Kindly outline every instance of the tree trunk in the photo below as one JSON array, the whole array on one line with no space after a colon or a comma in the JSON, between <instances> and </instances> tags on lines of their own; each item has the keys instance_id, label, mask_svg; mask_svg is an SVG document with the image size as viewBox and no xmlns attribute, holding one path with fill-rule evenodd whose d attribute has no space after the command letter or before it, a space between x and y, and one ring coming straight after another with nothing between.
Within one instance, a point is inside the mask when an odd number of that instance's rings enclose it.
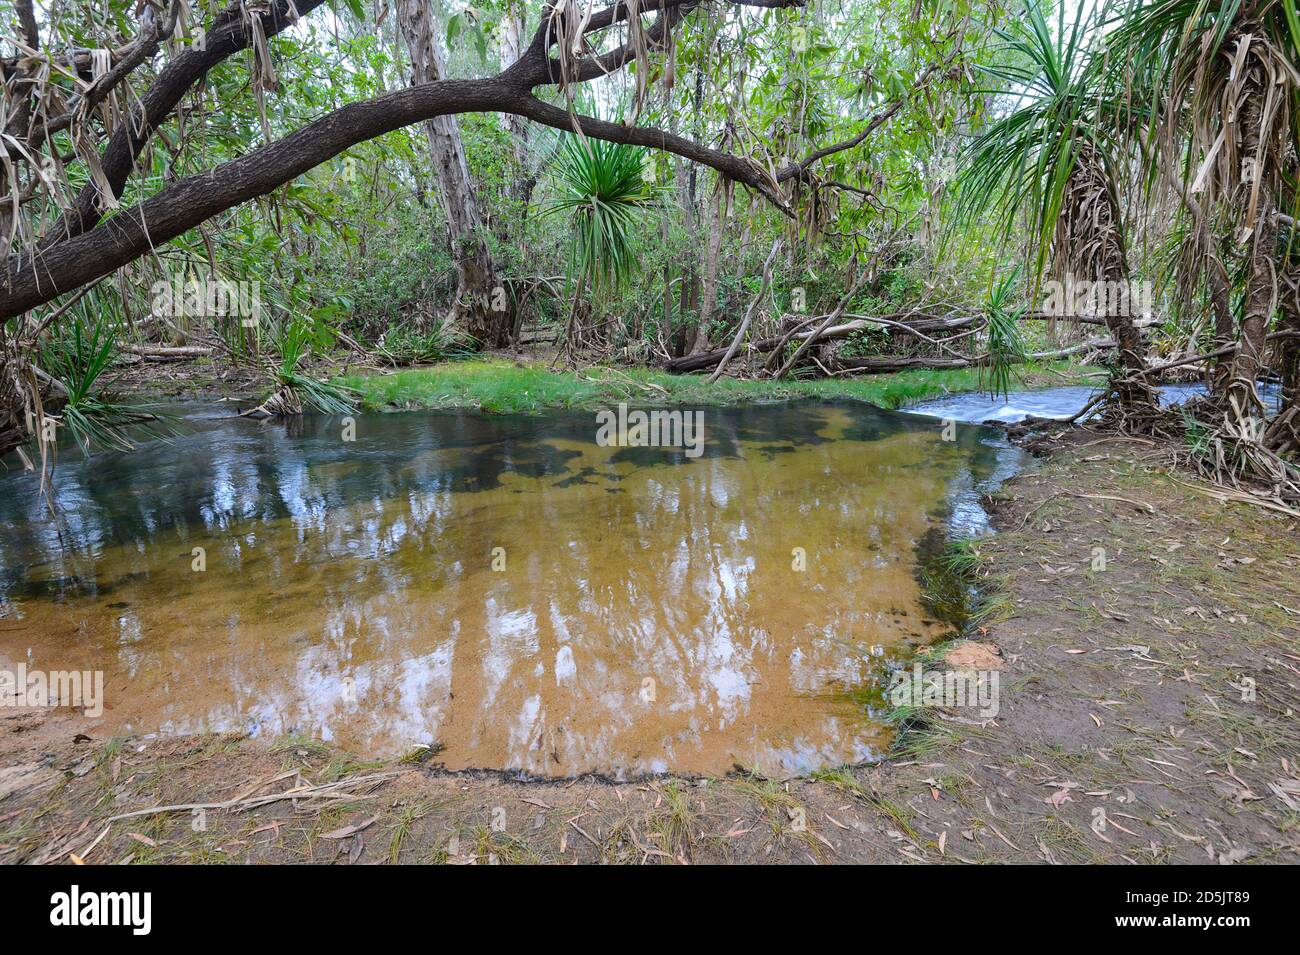
<instances>
[{"instance_id":1,"label":"tree trunk","mask_svg":"<svg viewBox=\"0 0 1300 955\"><path fill-rule=\"evenodd\" d=\"M720 176L711 198L709 235L706 253L704 281L698 319L693 338L687 351L688 355L697 355L709 350L709 331L716 305L718 290L718 276L720 249L725 228L728 206L728 182Z\"/></svg>"},{"instance_id":2,"label":"tree trunk","mask_svg":"<svg viewBox=\"0 0 1300 955\"><path fill-rule=\"evenodd\" d=\"M1116 383L1116 388L1122 407L1128 411L1155 408L1156 404L1154 393L1146 377L1146 345L1129 309L1108 309L1106 325L1118 347L1120 368L1120 377ZM1126 266L1106 274L1107 281L1129 283L1129 274Z\"/></svg>"},{"instance_id":3,"label":"tree trunk","mask_svg":"<svg viewBox=\"0 0 1300 955\"><path fill-rule=\"evenodd\" d=\"M457 271L457 288L449 316L483 347L507 346L514 324L510 300L503 287L498 284L486 243L476 193L468 169L457 117L445 114L426 121L425 126L442 206L449 232L452 257ZM430 0L398 0L397 9L402 36L411 58L415 84L435 83L446 76L445 64L434 35Z\"/></svg>"},{"instance_id":4,"label":"tree trunk","mask_svg":"<svg viewBox=\"0 0 1300 955\"><path fill-rule=\"evenodd\" d=\"M511 137L516 169L515 177L511 187L511 195L517 206L513 231L522 243L526 235L524 227L532 195L537 179L529 164L529 123L521 117L514 114L505 114L504 120ZM527 39L525 35L526 22L522 4L518 8L510 7L503 15L500 27L501 33L501 55L503 69L513 65L523 53ZM526 260L527 248L523 245L519 251Z\"/></svg>"},{"instance_id":5,"label":"tree trunk","mask_svg":"<svg viewBox=\"0 0 1300 955\"><path fill-rule=\"evenodd\" d=\"M1263 120L1262 108L1265 92L1256 72L1253 83L1247 79L1241 118L1244 127L1241 152L1243 167L1249 162L1252 168L1249 180L1243 168L1242 183L1247 192L1257 182L1258 196L1253 223L1245 223L1250 229L1249 270L1243 306L1239 345L1226 386L1226 408L1241 424L1246 419L1262 415L1262 407L1255 386L1259 371L1269 323L1275 303L1278 276L1275 267L1276 226L1272 189L1264 168L1265 160L1259 158Z\"/></svg>"},{"instance_id":6,"label":"tree trunk","mask_svg":"<svg viewBox=\"0 0 1300 955\"><path fill-rule=\"evenodd\" d=\"M1107 282L1110 290L1129 290L1130 275L1124 241L1122 219L1114 191L1100 159L1091 148L1083 148L1071 173L1057 230L1059 260L1078 271L1078 278ZM1113 382L1122 408L1127 412L1150 411L1158 407L1153 391L1146 377L1146 347L1134 318L1128 294L1107 295L1104 319L1119 352L1119 367Z\"/></svg>"},{"instance_id":7,"label":"tree trunk","mask_svg":"<svg viewBox=\"0 0 1300 955\"><path fill-rule=\"evenodd\" d=\"M671 264L666 258L662 270L662 275L664 286L663 295L660 338L671 355L672 323L672 271ZM663 248L668 250L670 243L670 224L667 211L661 217L661 239Z\"/></svg>"},{"instance_id":8,"label":"tree trunk","mask_svg":"<svg viewBox=\"0 0 1300 955\"><path fill-rule=\"evenodd\" d=\"M698 171L696 164L685 164L685 176L681 175L682 164L678 162L679 202L684 210L686 231L689 238L690 250L684 272L679 301L679 317L682 321L673 353L679 357L688 356L694 346L698 325L692 326L686 323L687 315L697 315L700 304L700 278L693 252L699 245L700 212L697 195ZM702 112L703 94L703 72L698 65L695 69L695 80L693 96L693 115L695 119L695 135L700 136L703 130ZM674 113L671 124L675 128L677 120Z\"/></svg>"},{"instance_id":9,"label":"tree trunk","mask_svg":"<svg viewBox=\"0 0 1300 955\"><path fill-rule=\"evenodd\" d=\"M16 350L7 345L0 345L0 457L27 440L29 436L26 419L27 404L20 369L24 366Z\"/></svg>"},{"instance_id":10,"label":"tree trunk","mask_svg":"<svg viewBox=\"0 0 1300 955\"><path fill-rule=\"evenodd\" d=\"M1217 257L1209 255L1206 265L1206 276L1215 323L1214 347L1216 351L1233 344L1235 325L1231 309L1227 272ZM1207 385L1211 394L1221 393L1230 378L1231 360L1225 357L1216 360L1209 372Z\"/></svg>"},{"instance_id":11,"label":"tree trunk","mask_svg":"<svg viewBox=\"0 0 1300 955\"><path fill-rule=\"evenodd\" d=\"M1284 285L1280 305L1282 316L1279 325L1279 332L1287 333L1287 337L1281 338L1276 350L1276 365L1281 377L1281 402L1278 415L1270 422L1264 441L1266 446L1279 453L1300 456L1300 274L1292 277Z\"/></svg>"}]
</instances>

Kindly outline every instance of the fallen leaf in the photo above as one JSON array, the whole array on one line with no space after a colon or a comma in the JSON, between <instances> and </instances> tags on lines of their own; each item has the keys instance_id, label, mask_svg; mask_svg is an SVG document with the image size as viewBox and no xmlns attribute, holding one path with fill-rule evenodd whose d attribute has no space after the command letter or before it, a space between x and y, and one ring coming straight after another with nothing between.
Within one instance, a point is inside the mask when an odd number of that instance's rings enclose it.
<instances>
[{"instance_id":1,"label":"fallen leaf","mask_svg":"<svg viewBox=\"0 0 1300 955\"><path fill-rule=\"evenodd\" d=\"M333 840L344 839L364 830L370 826L378 820L380 816L374 816L369 819L361 823L344 827L322 835L318 838Z\"/></svg>"}]
</instances>

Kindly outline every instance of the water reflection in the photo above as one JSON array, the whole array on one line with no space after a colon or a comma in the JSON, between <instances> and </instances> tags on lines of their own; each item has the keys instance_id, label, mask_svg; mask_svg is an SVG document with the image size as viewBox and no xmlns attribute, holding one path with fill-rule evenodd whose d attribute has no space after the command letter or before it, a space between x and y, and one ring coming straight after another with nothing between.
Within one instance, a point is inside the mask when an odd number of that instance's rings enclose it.
<instances>
[{"instance_id":1,"label":"water reflection","mask_svg":"<svg viewBox=\"0 0 1300 955\"><path fill-rule=\"evenodd\" d=\"M307 418L296 433L242 420L190 417L186 436L136 452L61 463L54 492L63 520L50 522L27 474L0 478L0 664L106 670L105 731L181 733L234 728L265 734L299 732L386 754L435 741L447 766L510 768L542 775L674 771L723 772L737 764L776 774L870 758L887 738L883 727L842 692L877 685L884 665L946 631L923 611L916 575L916 543L937 527L978 528L983 517L976 500L1017 456L988 432L962 427L955 442L944 442L933 422L856 405L782 404L706 411L704 456L689 460L682 451L596 447L592 414L521 419L449 414L379 415L358 420L356 443L344 443L339 420ZM194 571L194 548L203 548L207 569ZM807 570L792 570L800 548Z\"/></svg>"}]
</instances>

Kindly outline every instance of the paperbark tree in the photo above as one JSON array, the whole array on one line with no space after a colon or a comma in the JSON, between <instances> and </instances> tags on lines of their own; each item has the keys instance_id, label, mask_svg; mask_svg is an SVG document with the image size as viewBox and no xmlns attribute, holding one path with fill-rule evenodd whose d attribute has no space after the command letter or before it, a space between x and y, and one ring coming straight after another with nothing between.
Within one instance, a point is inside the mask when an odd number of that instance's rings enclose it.
<instances>
[{"instance_id":1,"label":"paperbark tree","mask_svg":"<svg viewBox=\"0 0 1300 955\"><path fill-rule=\"evenodd\" d=\"M530 139L528 122L518 115L507 113L504 118L506 126L510 133L517 170L512 189L512 194L519 208L520 221L512 231L516 234L522 233L522 222L527 213L536 180L535 172L529 168L528 148ZM500 24L502 65L506 67L511 66L519 60L525 48L526 36L526 20L521 5L512 4L503 14Z\"/></svg>"},{"instance_id":2,"label":"paperbark tree","mask_svg":"<svg viewBox=\"0 0 1300 955\"><path fill-rule=\"evenodd\" d=\"M508 345L515 325L509 298L498 281L484 236L485 231L475 187L469 171L457 116L449 114L432 117L424 123L441 207L447 224L451 252L457 275L457 285L449 317L484 347L502 347ZM400 29L411 60L413 79L416 84L438 83L446 78L446 65L436 39L430 0L397 0L397 12Z\"/></svg>"},{"instance_id":3,"label":"paperbark tree","mask_svg":"<svg viewBox=\"0 0 1300 955\"><path fill-rule=\"evenodd\" d=\"M718 294L718 277L720 253L730 202L730 184L720 177L711 196L710 207L709 233L706 251L703 289L699 307L699 316L692 342L687 342L687 355L697 355L709 350L709 328L712 322Z\"/></svg>"}]
</instances>

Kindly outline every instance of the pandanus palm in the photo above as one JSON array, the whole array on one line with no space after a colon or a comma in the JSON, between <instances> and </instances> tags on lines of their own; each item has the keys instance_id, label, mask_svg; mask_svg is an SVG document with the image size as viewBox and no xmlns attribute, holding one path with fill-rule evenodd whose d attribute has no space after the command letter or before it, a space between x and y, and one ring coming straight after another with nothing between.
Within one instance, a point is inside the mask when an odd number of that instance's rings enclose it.
<instances>
[{"instance_id":1,"label":"pandanus palm","mask_svg":"<svg viewBox=\"0 0 1300 955\"><path fill-rule=\"evenodd\" d=\"M1215 380L1229 420L1244 434L1261 407L1255 389L1269 325L1285 280L1288 242L1279 235L1279 206L1294 209L1296 176L1300 35L1297 0L1131 0L1108 42L1112 61L1125 65L1126 81L1148 104L1132 126L1148 133L1151 158L1181 175L1180 192L1193 197L1242 268L1243 282L1237 352ZM1202 269L1211 267L1209 250L1196 258ZM1283 345L1282 365L1296 359Z\"/></svg>"},{"instance_id":2,"label":"pandanus palm","mask_svg":"<svg viewBox=\"0 0 1300 955\"><path fill-rule=\"evenodd\" d=\"M568 277L573 288L573 304L566 333L566 349L575 347L578 304L588 290L598 299L617 289L635 272L637 260L635 239L642 213L655 197L643 174L645 152L642 148L567 135L557 156L556 169L560 193L543 214L567 214L570 220L572 241Z\"/></svg>"},{"instance_id":3,"label":"pandanus palm","mask_svg":"<svg viewBox=\"0 0 1300 955\"><path fill-rule=\"evenodd\" d=\"M1130 275L1113 159L1120 149L1104 116L1110 106L1100 94L1091 58L1091 21L1081 13L1068 23L1061 12L1053 30L1047 15L1048 0L1025 0L1022 16L1000 32L1004 55L986 71L995 82L985 94L1016 96L1015 108L989 125L966 149L959 184L958 212L967 221L976 221L991 212L1003 220L1008 237L1025 216L1030 224L1030 280L1035 287L1049 268L1062 279L1107 283L1106 288L1127 290ZM1105 321L1119 348L1120 366L1112 383L1125 409L1150 408L1154 398L1145 377L1145 346L1129 308L1106 308Z\"/></svg>"}]
</instances>

